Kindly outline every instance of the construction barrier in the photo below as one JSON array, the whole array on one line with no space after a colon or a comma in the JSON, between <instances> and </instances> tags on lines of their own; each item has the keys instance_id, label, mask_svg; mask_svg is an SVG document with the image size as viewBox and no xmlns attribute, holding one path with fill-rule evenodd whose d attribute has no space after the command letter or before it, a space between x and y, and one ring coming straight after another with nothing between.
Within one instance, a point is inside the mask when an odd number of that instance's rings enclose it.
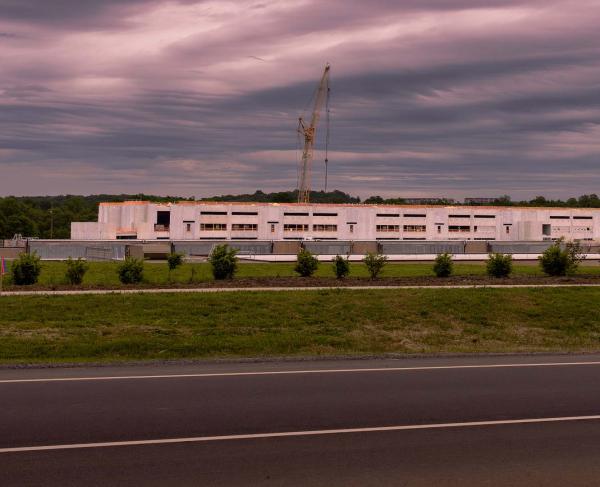
<instances>
[{"instance_id":1,"label":"construction barrier","mask_svg":"<svg viewBox=\"0 0 600 487\"><path fill-rule=\"evenodd\" d=\"M416 242L406 241L379 241L380 251L384 254L439 254L443 253L458 254L465 254L465 242L461 241L420 241Z\"/></svg>"},{"instance_id":2,"label":"construction barrier","mask_svg":"<svg viewBox=\"0 0 600 487\"><path fill-rule=\"evenodd\" d=\"M346 255L352 253L352 243L348 241L305 241L303 244L304 248L314 254L325 255Z\"/></svg>"},{"instance_id":3,"label":"construction barrier","mask_svg":"<svg viewBox=\"0 0 600 487\"><path fill-rule=\"evenodd\" d=\"M126 244L122 241L81 241L59 240L30 240L28 243L28 249L29 253L36 253L42 260L65 260L69 258L84 258L92 260L122 260L125 256L125 250Z\"/></svg>"},{"instance_id":4,"label":"construction barrier","mask_svg":"<svg viewBox=\"0 0 600 487\"><path fill-rule=\"evenodd\" d=\"M219 245L226 244L238 251L238 255L242 256L247 255L260 255L271 254L273 251L273 242L267 241L227 241L212 240L208 241L173 241L173 251L182 253L186 256L208 256L212 250L214 246Z\"/></svg>"},{"instance_id":5,"label":"construction barrier","mask_svg":"<svg viewBox=\"0 0 600 487\"><path fill-rule=\"evenodd\" d=\"M554 242L550 241L398 241L309 241L291 240L279 241L213 240L191 241L137 241L133 240L89 241L59 240L33 240L27 241L27 247L0 247L0 256L11 259L23 252L36 253L42 260L64 260L68 258L82 258L99 261L122 260L128 255L138 258L164 259L172 251L181 253L186 257L207 257L216 245L225 244L238 250L238 256L260 260L261 256L273 256L272 260L276 261L278 256L295 256L302 247L317 255L342 255L363 256L368 252L380 252L389 256L412 258L428 258L445 252L455 255L483 256L491 252L534 257L545 251ZM594 256L600 253L600 244L596 242L580 242L582 253Z\"/></svg>"}]
</instances>

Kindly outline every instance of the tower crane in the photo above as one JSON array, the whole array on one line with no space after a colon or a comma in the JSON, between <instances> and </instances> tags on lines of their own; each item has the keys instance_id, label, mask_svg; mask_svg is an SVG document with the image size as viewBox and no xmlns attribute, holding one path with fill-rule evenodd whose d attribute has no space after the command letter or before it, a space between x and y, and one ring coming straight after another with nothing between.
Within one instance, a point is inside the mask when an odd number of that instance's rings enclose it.
<instances>
[{"instance_id":1,"label":"tower crane","mask_svg":"<svg viewBox=\"0 0 600 487\"><path fill-rule=\"evenodd\" d=\"M298 203L309 203L311 187L311 177L313 157L317 126L323 105L326 109L327 125L325 159L325 189L327 185L328 143L329 137L329 79L330 65L326 64L325 68L314 97L314 103L310 121L304 119L299 116L298 130L299 136L304 138L302 157L300 161L298 188Z\"/></svg>"}]
</instances>

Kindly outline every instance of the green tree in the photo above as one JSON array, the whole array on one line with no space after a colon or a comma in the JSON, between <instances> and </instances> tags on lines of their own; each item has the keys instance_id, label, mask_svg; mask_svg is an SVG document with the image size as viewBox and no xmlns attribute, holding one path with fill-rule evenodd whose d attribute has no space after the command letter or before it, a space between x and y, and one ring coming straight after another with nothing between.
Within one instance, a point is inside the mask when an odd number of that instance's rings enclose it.
<instances>
[{"instance_id":1,"label":"green tree","mask_svg":"<svg viewBox=\"0 0 600 487\"><path fill-rule=\"evenodd\" d=\"M364 202L366 204L382 204L384 203L384 199L380 196L376 195L377 196L371 196L367 198Z\"/></svg>"},{"instance_id":2,"label":"green tree","mask_svg":"<svg viewBox=\"0 0 600 487\"><path fill-rule=\"evenodd\" d=\"M88 270L89 266L87 262L81 258L74 260L70 256L66 262L67 268L66 274L66 278L69 283L73 285L78 285L82 284L84 276Z\"/></svg>"},{"instance_id":3,"label":"green tree","mask_svg":"<svg viewBox=\"0 0 600 487\"><path fill-rule=\"evenodd\" d=\"M126 257L124 261L118 266L117 270L120 282L124 284L136 284L142 282L143 278L144 263L142 259L137 259L133 257Z\"/></svg>"},{"instance_id":4,"label":"green tree","mask_svg":"<svg viewBox=\"0 0 600 487\"><path fill-rule=\"evenodd\" d=\"M216 280L229 279L233 278L237 270L237 265L238 261L237 256L237 250L225 244L221 245L216 245L212 250L208 260L211 265L213 275Z\"/></svg>"},{"instance_id":5,"label":"green tree","mask_svg":"<svg viewBox=\"0 0 600 487\"><path fill-rule=\"evenodd\" d=\"M369 273L371 279L376 279L380 275L384 268L387 263L388 257L378 252L368 252L363 259Z\"/></svg>"},{"instance_id":6,"label":"green tree","mask_svg":"<svg viewBox=\"0 0 600 487\"><path fill-rule=\"evenodd\" d=\"M17 259L11 264L11 270L13 283L17 285L32 285L37 283L42 268L40 259L35 252L30 254L25 253L21 253Z\"/></svg>"},{"instance_id":7,"label":"green tree","mask_svg":"<svg viewBox=\"0 0 600 487\"><path fill-rule=\"evenodd\" d=\"M183 254L176 252L172 252L167 255L168 275L168 279L170 283L171 280L171 272L181 266L183 262Z\"/></svg>"},{"instance_id":8,"label":"green tree","mask_svg":"<svg viewBox=\"0 0 600 487\"><path fill-rule=\"evenodd\" d=\"M348 258L340 255L336 255L333 259L333 269L335 274L338 279L342 279L348 275L350 271L350 266Z\"/></svg>"},{"instance_id":9,"label":"green tree","mask_svg":"<svg viewBox=\"0 0 600 487\"><path fill-rule=\"evenodd\" d=\"M312 276L317 269L319 264L318 259L309 251L305 249L301 249L297 255L297 259L294 271L303 277L308 277Z\"/></svg>"},{"instance_id":10,"label":"green tree","mask_svg":"<svg viewBox=\"0 0 600 487\"><path fill-rule=\"evenodd\" d=\"M491 253L486 264L486 271L489 276L499 278L504 277L508 277L512 272L512 256L508 254L496 253Z\"/></svg>"},{"instance_id":11,"label":"green tree","mask_svg":"<svg viewBox=\"0 0 600 487\"><path fill-rule=\"evenodd\" d=\"M451 254L447 253L441 253L443 254L438 254L434 262L433 271L437 277L448 277L453 274L454 266L453 260Z\"/></svg>"},{"instance_id":12,"label":"green tree","mask_svg":"<svg viewBox=\"0 0 600 487\"><path fill-rule=\"evenodd\" d=\"M538 258L541 267L544 273L550 276L562 276L574 274L577 270L579 264L585 257L582 252L581 245L577 242L569 242L565 243L562 237L551 246Z\"/></svg>"}]
</instances>

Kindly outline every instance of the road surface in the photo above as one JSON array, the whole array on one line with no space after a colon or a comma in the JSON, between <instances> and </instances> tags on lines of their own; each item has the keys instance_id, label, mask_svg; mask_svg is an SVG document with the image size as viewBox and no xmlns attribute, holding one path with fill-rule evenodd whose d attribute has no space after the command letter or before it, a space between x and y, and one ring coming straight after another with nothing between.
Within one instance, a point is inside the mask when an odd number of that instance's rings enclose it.
<instances>
[{"instance_id":1,"label":"road surface","mask_svg":"<svg viewBox=\"0 0 600 487\"><path fill-rule=\"evenodd\" d=\"M56 369L0 370L0 486L136 485L303 485L351 486L380 485L406 486L487 485L600 485L600 355L568 356L558 356L290 362L255 364L217 364Z\"/></svg>"}]
</instances>

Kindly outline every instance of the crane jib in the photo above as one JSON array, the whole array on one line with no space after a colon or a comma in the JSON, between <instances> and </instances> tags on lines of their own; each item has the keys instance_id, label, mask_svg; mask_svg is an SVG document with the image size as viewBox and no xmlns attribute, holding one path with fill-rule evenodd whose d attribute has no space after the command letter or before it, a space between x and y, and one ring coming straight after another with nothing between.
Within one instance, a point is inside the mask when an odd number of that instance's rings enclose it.
<instances>
[{"instance_id":1,"label":"crane jib","mask_svg":"<svg viewBox=\"0 0 600 487\"><path fill-rule=\"evenodd\" d=\"M329 96L330 92L329 83L329 77L330 65L326 64L324 71L318 86L309 125L307 127L303 118L299 118L298 132L303 136L304 140L302 156L300 161L298 191L298 203L308 203L310 198L311 184L311 177L314 147L316 136L316 130L320 117L321 111L325 106L327 127L326 142L325 167L326 175L325 186L327 186L327 173L329 134Z\"/></svg>"}]
</instances>

